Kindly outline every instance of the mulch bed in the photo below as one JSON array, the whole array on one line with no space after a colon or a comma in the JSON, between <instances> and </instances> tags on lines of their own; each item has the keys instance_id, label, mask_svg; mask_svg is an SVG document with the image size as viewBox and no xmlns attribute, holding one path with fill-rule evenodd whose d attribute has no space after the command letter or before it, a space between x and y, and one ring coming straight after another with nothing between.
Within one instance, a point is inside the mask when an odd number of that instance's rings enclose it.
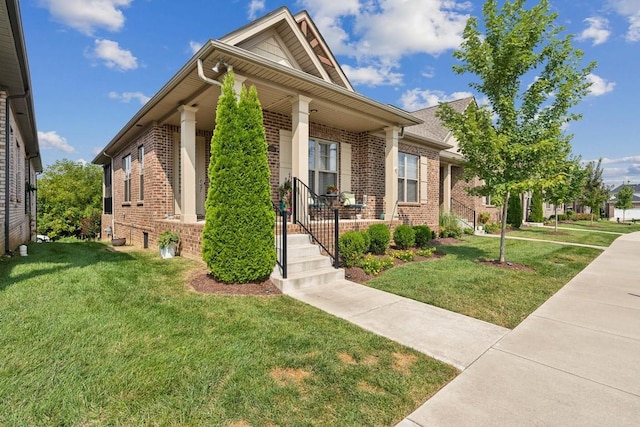
<instances>
[{"instance_id":1,"label":"mulch bed","mask_svg":"<svg viewBox=\"0 0 640 427\"><path fill-rule=\"evenodd\" d=\"M500 263L498 260L476 260L476 263L491 266L513 271L535 271L534 269L528 266L508 261L504 263Z\"/></svg>"},{"instance_id":2,"label":"mulch bed","mask_svg":"<svg viewBox=\"0 0 640 427\"><path fill-rule=\"evenodd\" d=\"M192 278L188 283L189 287L197 292L208 294L235 295L248 295L269 296L282 294L281 292L269 279L259 282L252 282L244 284L229 284L223 283L215 279L211 274L205 273L199 273Z\"/></svg>"}]
</instances>

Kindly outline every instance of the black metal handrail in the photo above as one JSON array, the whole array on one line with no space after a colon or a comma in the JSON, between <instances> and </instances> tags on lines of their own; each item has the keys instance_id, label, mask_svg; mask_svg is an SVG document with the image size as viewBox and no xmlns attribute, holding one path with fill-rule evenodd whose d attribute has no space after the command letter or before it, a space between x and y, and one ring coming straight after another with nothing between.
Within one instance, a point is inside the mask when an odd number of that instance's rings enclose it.
<instances>
[{"instance_id":1,"label":"black metal handrail","mask_svg":"<svg viewBox=\"0 0 640 427\"><path fill-rule=\"evenodd\" d=\"M338 209L339 199L337 195L318 195L314 192L303 182L294 176L293 183L293 219L294 223L299 225L328 255L332 259L332 263L335 268L339 268L339 251L338 247L339 233L339 213Z\"/></svg>"},{"instance_id":2,"label":"black metal handrail","mask_svg":"<svg viewBox=\"0 0 640 427\"><path fill-rule=\"evenodd\" d=\"M476 230L476 213L475 209L467 206L463 203L455 199L451 198L451 212L455 214L457 217L462 219L473 224L473 229Z\"/></svg>"},{"instance_id":3,"label":"black metal handrail","mask_svg":"<svg viewBox=\"0 0 640 427\"><path fill-rule=\"evenodd\" d=\"M276 214L275 229L275 240L277 255L276 262L280 269L282 278L287 279L287 217L289 213L283 210L275 203L273 203L273 207ZM278 234L278 219L281 218L280 224L281 228L280 234Z\"/></svg>"}]
</instances>

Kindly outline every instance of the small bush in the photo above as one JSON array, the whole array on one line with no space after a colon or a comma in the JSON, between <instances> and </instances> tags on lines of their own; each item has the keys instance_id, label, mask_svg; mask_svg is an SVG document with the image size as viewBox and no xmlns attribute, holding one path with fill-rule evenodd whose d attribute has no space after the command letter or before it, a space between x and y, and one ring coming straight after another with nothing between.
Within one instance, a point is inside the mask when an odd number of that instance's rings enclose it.
<instances>
[{"instance_id":1,"label":"small bush","mask_svg":"<svg viewBox=\"0 0 640 427\"><path fill-rule=\"evenodd\" d=\"M428 226L424 225L418 225L413 227L415 234L415 246L419 248L427 248L428 244L432 237L432 232Z\"/></svg>"},{"instance_id":2,"label":"small bush","mask_svg":"<svg viewBox=\"0 0 640 427\"><path fill-rule=\"evenodd\" d=\"M398 225L394 231L394 241L396 246L401 249L407 249L415 246L415 231L411 226L407 225Z\"/></svg>"},{"instance_id":3,"label":"small bush","mask_svg":"<svg viewBox=\"0 0 640 427\"><path fill-rule=\"evenodd\" d=\"M446 238L447 237L459 238L462 234L462 230L458 223L458 219L452 212L447 214L440 214L439 219L440 233L440 237Z\"/></svg>"},{"instance_id":4,"label":"small bush","mask_svg":"<svg viewBox=\"0 0 640 427\"><path fill-rule=\"evenodd\" d=\"M574 221L583 220L590 221L591 219L591 214L589 213L577 213L579 214L574 214L574 216L570 219ZM595 220L599 219L599 214L595 213L594 212L593 219Z\"/></svg>"},{"instance_id":5,"label":"small bush","mask_svg":"<svg viewBox=\"0 0 640 427\"><path fill-rule=\"evenodd\" d=\"M431 257L433 254L435 250L435 248L424 248L416 251L416 255L424 257Z\"/></svg>"},{"instance_id":6,"label":"small bush","mask_svg":"<svg viewBox=\"0 0 640 427\"><path fill-rule=\"evenodd\" d=\"M498 232L501 228L501 224L499 223L494 223L490 222L485 224L484 228L487 233L493 233Z\"/></svg>"},{"instance_id":7,"label":"small bush","mask_svg":"<svg viewBox=\"0 0 640 427\"><path fill-rule=\"evenodd\" d=\"M568 216L565 214L558 214L557 217L558 221L564 221L568 220ZM548 218L551 220L555 220L556 216L557 215L552 215Z\"/></svg>"},{"instance_id":8,"label":"small bush","mask_svg":"<svg viewBox=\"0 0 640 427\"><path fill-rule=\"evenodd\" d=\"M343 234L339 239L338 244L341 257L346 267L351 267L357 264L357 261L360 259L367 249L365 243L362 233L355 231L351 231Z\"/></svg>"},{"instance_id":9,"label":"small bush","mask_svg":"<svg viewBox=\"0 0 640 427\"><path fill-rule=\"evenodd\" d=\"M470 228L464 228L463 231L464 234L467 235L472 235L474 234L474 230Z\"/></svg>"},{"instance_id":10,"label":"small bush","mask_svg":"<svg viewBox=\"0 0 640 427\"><path fill-rule=\"evenodd\" d=\"M371 239L369 233L365 230L361 231L358 231L362 236L364 240L365 246L365 248L364 253L365 253L370 251Z\"/></svg>"},{"instance_id":11,"label":"small bush","mask_svg":"<svg viewBox=\"0 0 640 427\"><path fill-rule=\"evenodd\" d=\"M480 225L483 225L488 223L490 219L490 214L487 212L482 212L480 213L479 214L477 220Z\"/></svg>"},{"instance_id":12,"label":"small bush","mask_svg":"<svg viewBox=\"0 0 640 427\"><path fill-rule=\"evenodd\" d=\"M370 246L369 250L373 253L379 255L384 254L386 250L389 246L390 240L390 232L387 226L383 224L374 224L369 227L368 232L370 239Z\"/></svg>"},{"instance_id":13,"label":"small bush","mask_svg":"<svg viewBox=\"0 0 640 427\"><path fill-rule=\"evenodd\" d=\"M388 269L394 265L394 258L389 256L385 257L376 257L370 254L368 254L360 260L358 264L363 270L366 274L371 275L377 275L382 271Z\"/></svg>"},{"instance_id":14,"label":"small bush","mask_svg":"<svg viewBox=\"0 0 640 427\"><path fill-rule=\"evenodd\" d=\"M399 259L406 262L412 261L415 257L415 253L411 250L395 250L390 253L390 255L394 258Z\"/></svg>"},{"instance_id":15,"label":"small bush","mask_svg":"<svg viewBox=\"0 0 640 427\"><path fill-rule=\"evenodd\" d=\"M576 215L575 211L571 210L567 210L565 214L565 220L574 220L576 216Z\"/></svg>"}]
</instances>

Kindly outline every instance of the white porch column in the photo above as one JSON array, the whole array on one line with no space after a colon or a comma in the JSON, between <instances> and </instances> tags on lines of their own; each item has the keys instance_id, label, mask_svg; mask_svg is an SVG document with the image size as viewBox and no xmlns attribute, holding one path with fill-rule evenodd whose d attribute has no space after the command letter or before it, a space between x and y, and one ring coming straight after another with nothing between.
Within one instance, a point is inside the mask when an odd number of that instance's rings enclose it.
<instances>
[{"instance_id":1,"label":"white porch column","mask_svg":"<svg viewBox=\"0 0 640 427\"><path fill-rule=\"evenodd\" d=\"M298 178L308 185L308 174L309 170L308 165L309 122L309 104L313 99L299 95L292 100L292 172L293 176Z\"/></svg>"},{"instance_id":2,"label":"white porch column","mask_svg":"<svg viewBox=\"0 0 640 427\"><path fill-rule=\"evenodd\" d=\"M183 105L178 108L181 114L181 127L180 142L181 164L181 222L188 223L193 223L197 222L196 194L197 190L196 165L196 113L199 109L189 106Z\"/></svg>"},{"instance_id":3,"label":"white porch column","mask_svg":"<svg viewBox=\"0 0 640 427\"><path fill-rule=\"evenodd\" d=\"M442 183L443 181L442 189L443 187L442 202L441 209L442 213L449 213L451 205L451 164L446 164L441 169L443 172Z\"/></svg>"},{"instance_id":4,"label":"white porch column","mask_svg":"<svg viewBox=\"0 0 640 427\"><path fill-rule=\"evenodd\" d=\"M239 101L242 88L242 86L247 79L247 77L235 74L234 75L234 80L235 78L234 86L234 90L236 95L237 101L238 99Z\"/></svg>"},{"instance_id":5,"label":"white porch column","mask_svg":"<svg viewBox=\"0 0 640 427\"><path fill-rule=\"evenodd\" d=\"M398 143L399 127L385 127L386 136L385 157L385 219L388 220L392 219L392 216L397 216L396 202L398 198Z\"/></svg>"}]
</instances>

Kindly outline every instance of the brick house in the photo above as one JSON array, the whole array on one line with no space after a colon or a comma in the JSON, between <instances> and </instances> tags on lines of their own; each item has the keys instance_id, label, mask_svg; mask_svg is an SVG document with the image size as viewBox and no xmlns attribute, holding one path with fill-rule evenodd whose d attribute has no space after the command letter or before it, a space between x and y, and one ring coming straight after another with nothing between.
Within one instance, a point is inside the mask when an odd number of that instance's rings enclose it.
<instances>
[{"instance_id":1,"label":"brick house","mask_svg":"<svg viewBox=\"0 0 640 427\"><path fill-rule=\"evenodd\" d=\"M456 145L450 133L442 130L439 122L427 121L420 115L433 115L434 110L411 113L375 101L355 92L307 12L294 15L283 7L217 40L209 40L178 72L125 126L93 161L104 167L104 201L103 230L109 227L116 236L138 245L155 245L158 234L169 228L181 231L182 251L188 255L199 255L208 177L209 146L215 124L215 111L223 75L232 67L236 80L236 92L243 85L256 85L263 111L268 148L273 200L278 200L278 188L289 176L298 177L320 195L330 183L355 194L358 202L366 201L361 220L345 219L340 226L341 232L385 219L392 223L426 224L437 230L439 211L449 209L451 193L473 208L478 201L464 194L460 171L461 156L455 152Z\"/></svg>"},{"instance_id":2,"label":"brick house","mask_svg":"<svg viewBox=\"0 0 640 427\"><path fill-rule=\"evenodd\" d=\"M18 0L8 0L0 3L0 48L0 225L0 240L2 244L0 255L15 251L19 245L29 242L35 234L35 223L36 201L35 193L36 173L42 171L42 166L37 135L29 70Z\"/></svg>"}]
</instances>

